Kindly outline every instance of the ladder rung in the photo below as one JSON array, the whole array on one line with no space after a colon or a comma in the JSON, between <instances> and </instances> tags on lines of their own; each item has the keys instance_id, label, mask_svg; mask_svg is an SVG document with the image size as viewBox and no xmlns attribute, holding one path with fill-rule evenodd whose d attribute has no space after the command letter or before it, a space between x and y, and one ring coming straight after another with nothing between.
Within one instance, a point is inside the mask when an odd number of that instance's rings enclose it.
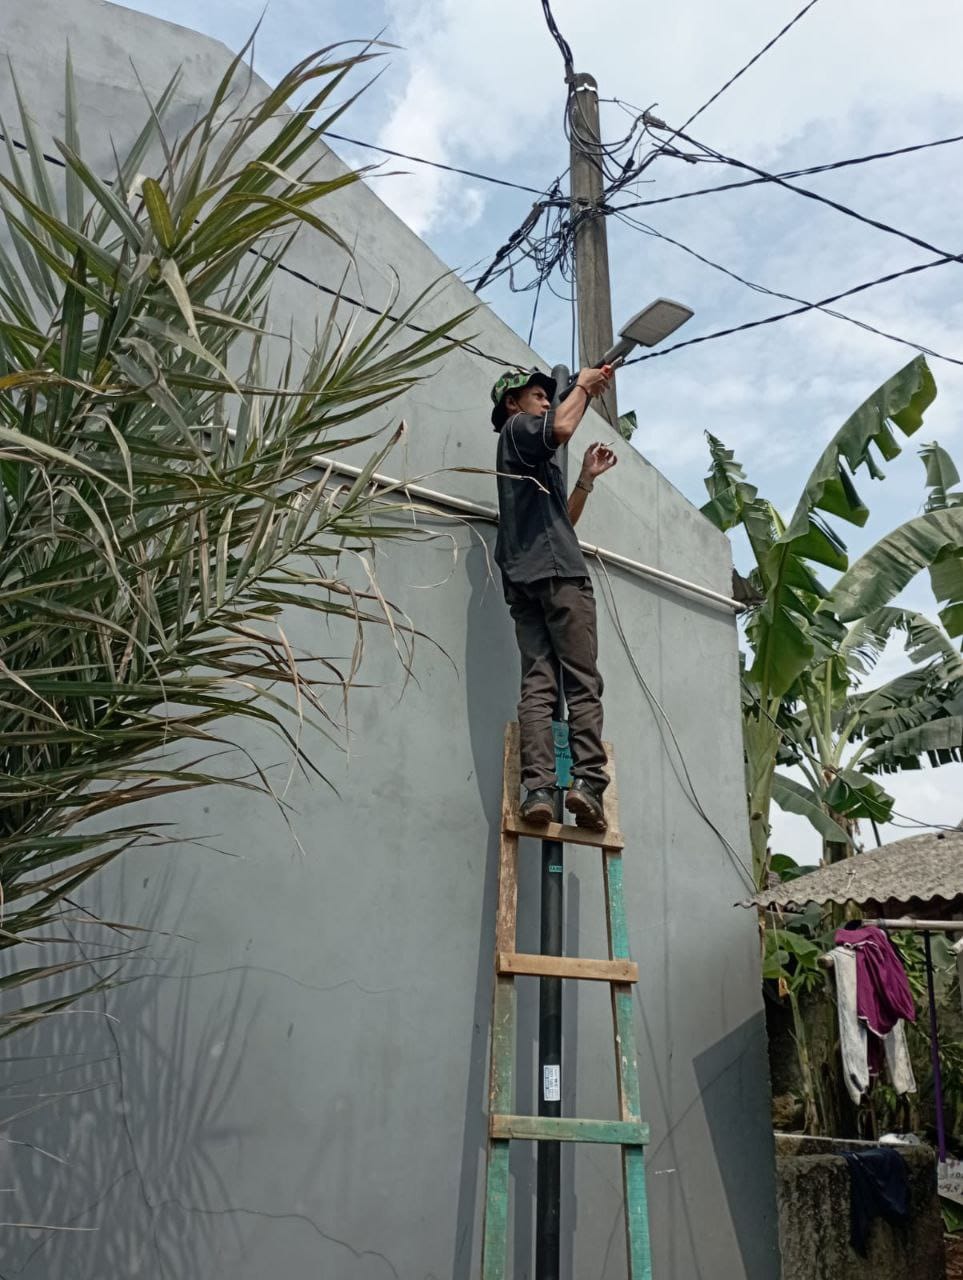
<instances>
[{"instance_id":1,"label":"ladder rung","mask_svg":"<svg viewBox=\"0 0 963 1280\"><path fill-rule=\"evenodd\" d=\"M637 965L634 961L589 959L577 957L561 957L549 955L500 952L497 958L497 969L500 974L519 974L563 978L594 980L621 983L637 983L639 975Z\"/></svg>"},{"instance_id":2,"label":"ladder rung","mask_svg":"<svg viewBox=\"0 0 963 1280\"><path fill-rule=\"evenodd\" d=\"M640 1121L609 1121L532 1116L499 1115L495 1114L490 1117L490 1137L496 1139L541 1140L601 1143L634 1146L645 1145L649 1140L649 1125Z\"/></svg>"},{"instance_id":3,"label":"ladder rung","mask_svg":"<svg viewBox=\"0 0 963 1280\"><path fill-rule=\"evenodd\" d=\"M538 825L527 822L519 818L515 810L505 815L504 830L509 833L545 840L553 840L565 843L581 845L613 850L622 850L625 844L624 838L620 832L611 828L602 832L572 825L553 822L546 824Z\"/></svg>"}]
</instances>

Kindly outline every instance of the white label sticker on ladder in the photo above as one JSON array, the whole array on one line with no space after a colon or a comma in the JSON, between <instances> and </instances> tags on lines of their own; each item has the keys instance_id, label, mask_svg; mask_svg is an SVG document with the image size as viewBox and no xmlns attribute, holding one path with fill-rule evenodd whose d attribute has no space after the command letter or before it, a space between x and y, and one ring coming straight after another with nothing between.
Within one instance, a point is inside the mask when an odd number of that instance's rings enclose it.
<instances>
[{"instance_id":1,"label":"white label sticker on ladder","mask_svg":"<svg viewBox=\"0 0 963 1280\"><path fill-rule=\"evenodd\" d=\"M543 1096L545 1101L550 1102L560 1101L560 1065L544 1065L543 1070Z\"/></svg>"}]
</instances>

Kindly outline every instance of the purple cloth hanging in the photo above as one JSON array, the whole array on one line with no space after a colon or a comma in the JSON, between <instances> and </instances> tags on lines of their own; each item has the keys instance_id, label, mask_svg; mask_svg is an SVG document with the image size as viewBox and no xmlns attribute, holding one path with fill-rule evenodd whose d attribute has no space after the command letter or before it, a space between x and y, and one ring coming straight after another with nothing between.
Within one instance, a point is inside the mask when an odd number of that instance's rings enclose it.
<instances>
[{"instance_id":1,"label":"purple cloth hanging","mask_svg":"<svg viewBox=\"0 0 963 1280\"><path fill-rule=\"evenodd\" d=\"M836 931L834 939L837 945L851 947L856 954L857 1014L872 1034L868 1043L868 1062L873 1075L879 1075L885 1056L882 1041L900 1019L915 1022L916 1012L907 977L901 959L883 930L868 925L858 928L842 928Z\"/></svg>"}]
</instances>

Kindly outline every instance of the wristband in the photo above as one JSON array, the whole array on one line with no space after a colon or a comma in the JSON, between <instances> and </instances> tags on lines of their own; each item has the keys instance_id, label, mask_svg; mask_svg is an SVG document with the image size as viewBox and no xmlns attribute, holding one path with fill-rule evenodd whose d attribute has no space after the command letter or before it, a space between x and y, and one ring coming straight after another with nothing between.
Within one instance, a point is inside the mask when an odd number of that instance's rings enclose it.
<instances>
[{"instance_id":1,"label":"wristband","mask_svg":"<svg viewBox=\"0 0 963 1280\"><path fill-rule=\"evenodd\" d=\"M590 482L586 483L582 477L580 476L575 485L575 488L580 488L587 493L593 492L594 482Z\"/></svg>"}]
</instances>

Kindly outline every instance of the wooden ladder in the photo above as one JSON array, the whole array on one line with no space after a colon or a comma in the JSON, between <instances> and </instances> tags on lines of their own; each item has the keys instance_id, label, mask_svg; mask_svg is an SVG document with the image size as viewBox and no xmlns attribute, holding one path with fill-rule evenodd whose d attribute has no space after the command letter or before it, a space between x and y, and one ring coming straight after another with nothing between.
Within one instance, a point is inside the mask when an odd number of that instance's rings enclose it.
<instances>
[{"instance_id":1,"label":"wooden ladder","mask_svg":"<svg viewBox=\"0 0 963 1280\"><path fill-rule=\"evenodd\" d=\"M613 753L607 743L610 782L605 793L606 832L597 832L558 822L538 827L519 819L519 771L518 723L509 723L505 736L489 1092L489 1131L482 1269L482 1280L505 1280L507 1264L510 1143L512 1139L605 1143L621 1145L629 1280L652 1280L644 1168L644 1149L650 1131L641 1118L639 1078L632 1001L632 985L638 981L638 967L629 957L622 883L622 850L625 842L620 832ZM619 1121L514 1115L514 1076L516 1045L516 1006L515 979L518 974L605 981L611 988L616 1069L619 1095ZM516 950L518 836L596 847L602 851L609 956L607 960L519 954Z\"/></svg>"}]
</instances>

